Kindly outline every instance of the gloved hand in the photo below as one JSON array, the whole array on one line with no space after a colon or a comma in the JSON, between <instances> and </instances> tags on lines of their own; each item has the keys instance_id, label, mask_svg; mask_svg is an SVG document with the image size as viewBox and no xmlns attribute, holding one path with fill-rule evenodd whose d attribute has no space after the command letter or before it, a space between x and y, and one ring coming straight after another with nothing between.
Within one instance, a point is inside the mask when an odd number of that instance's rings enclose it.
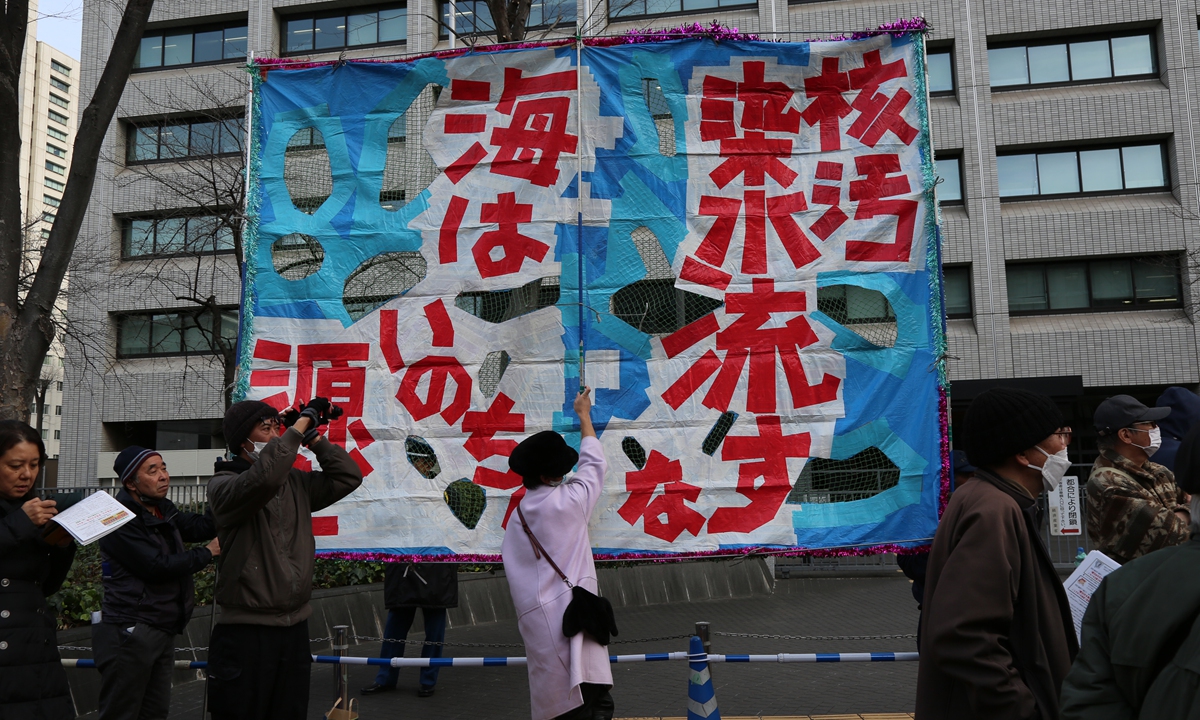
<instances>
[{"instance_id":1,"label":"gloved hand","mask_svg":"<svg viewBox=\"0 0 1200 720\"><path fill-rule=\"evenodd\" d=\"M320 425L326 424L330 421L329 412L332 405L328 399L321 397L314 397L306 404L300 414L303 417L309 417L314 428Z\"/></svg>"},{"instance_id":2,"label":"gloved hand","mask_svg":"<svg viewBox=\"0 0 1200 720\"><path fill-rule=\"evenodd\" d=\"M299 410L295 408L290 408L280 416L283 427L292 427L301 416L301 414Z\"/></svg>"}]
</instances>

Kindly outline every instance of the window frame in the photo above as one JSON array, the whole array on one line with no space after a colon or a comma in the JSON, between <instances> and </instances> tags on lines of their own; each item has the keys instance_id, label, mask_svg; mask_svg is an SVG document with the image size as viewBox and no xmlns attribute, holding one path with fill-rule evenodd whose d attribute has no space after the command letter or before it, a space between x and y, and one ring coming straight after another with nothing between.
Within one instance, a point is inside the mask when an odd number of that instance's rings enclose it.
<instances>
[{"instance_id":1,"label":"window frame","mask_svg":"<svg viewBox=\"0 0 1200 720\"><path fill-rule=\"evenodd\" d=\"M65 177L67 172L68 168L52 161L48 159L45 162L45 170Z\"/></svg>"},{"instance_id":2,"label":"window frame","mask_svg":"<svg viewBox=\"0 0 1200 720\"><path fill-rule=\"evenodd\" d=\"M48 109L48 118L52 121L69 128L70 127L69 123L70 119L69 117L52 109Z\"/></svg>"},{"instance_id":3,"label":"window frame","mask_svg":"<svg viewBox=\"0 0 1200 720\"><path fill-rule=\"evenodd\" d=\"M1124 82L1160 78L1162 70L1159 54L1157 28L1142 28L1105 33L1093 32L1075 35L1056 36L1052 39L1044 38L1029 41L1013 40L987 44L986 51L1022 47L1027 48L1066 45L1068 53L1068 74L1072 73L1070 61L1070 44L1103 40L1109 41L1109 63L1112 70L1112 40L1129 37L1150 36L1151 58L1155 70L1150 73L1075 80L1018 84L995 86L990 84L990 60L989 64L989 91L994 92L1074 86L1118 82ZM1028 55L1026 55L1026 71L1028 75Z\"/></svg>"},{"instance_id":4,"label":"window frame","mask_svg":"<svg viewBox=\"0 0 1200 720\"><path fill-rule=\"evenodd\" d=\"M403 46L407 47L408 43L407 23L409 6L408 2L380 3L315 11L280 14L278 18L278 28L280 36L279 57L294 57L355 50L366 48ZM287 24L292 21L309 19L314 21L339 17L346 19L347 27L349 15L362 13L404 9L406 26L404 39L400 41L387 41L357 45L343 44L339 46L319 49L315 48L304 50L287 50Z\"/></svg>"},{"instance_id":5,"label":"window frame","mask_svg":"<svg viewBox=\"0 0 1200 720\"><path fill-rule=\"evenodd\" d=\"M188 233L187 221L203 218L221 218L219 215L201 213L177 214L138 215L119 216L120 258L121 262L133 262L169 258L225 255L236 253L236 245L227 249L215 249L200 251L184 249L178 252L158 252L157 234L159 222L165 220L182 220L185 224L182 230L186 246ZM144 254L130 254L128 250L132 243L126 242L134 221L151 221L155 223L153 241L155 252Z\"/></svg>"},{"instance_id":6,"label":"window frame","mask_svg":"<svg viewBox=\"0 0 1200 720\"><path fill-rule=\"evenodd\" d=\"M1141 311L1160 309L1179 309L1184 307L1184 287L1182 275L1183 264L1178 254L1166 253L1151 253L1153 254L1095 256L1076 258L1061 258L1011 261L1005 263L1006 279L1006 299L1009 317L1024 317L1054 315ZM1088 308L1049 309L1049 292L1045 269L1051 265L1084 264L1087 288ZM1134 261L1153 259L1171 260L1174 264L1176 287L1178 298L1175 303L1138 301L1134 270ZM1128 263L1133 294L1132 304L1126 305L1094 306L1091 264L1095 262L1110 262L1123 261ZM1047 300L1047 310L1012 310L1007 288L1007 278L1010 267L1042 266L1042 284Z\"/></svg>"},{"instance_id":7,"label":"window frame","mask_svg":"<svg viewBox=\"0 0 1200 720\"><path fill-rule=\"evenodd\" d=\"M972 267L971 263L954 263L950 264L944 264L942 269L943 275L943 309L947 320L969 319L973 319L974 301L974 293ZM947 271L957 272L961 271L966 273L967 279L967 297L968 311L965 313L955 313L951 314L946 308L944 299L945 295L945 276Z\"/></svg>"},{"instance_id":8,"label":"window frame","mask_svg":"<svg viewBox=\"0 0 1200 720\"><path fill-rule=\"evenodd\" d=\"M241 121L243 136L245 131L245 116L240 114L221 115L217 114L212 116L171 118L151 120L124 120L125 130L125 166L167 163L178 163L210 158L239 157L243 155L244 147L227 152L220 152L205 154L190 154L193 126L211 123L221 124L233 120ZM175 126L188 125L188 144L189 154L178 157L161 157L162 151L161 129L165 126ZM160 136L156 143L157 157L149 159L135 159L130 157L136 146L133 141L139 129L157 127L160 131ZM216 141L219 147L221 131L218 127Z\"/></svg>"},{"instance_id":9,"label":"window frame","mask_svg":"<svg viewBox=\"0 0 1200 720\"><path fill-rule=\"evenodd\" d=\"M700 14L712 12L725 12L747 10L752 8L757 9L759 5L758 0L746 0L729 5L719 5L715 7L699 8L688 10L682 9L684 0L678 0L681 10L659 13L651 13L636 15L612 15L610 10L606 15L609 23L636 21L646 19L650 20L657 19ZM810 2L820 2L826 0L806 0Z\"/></svg>"},{"instance_id":10,"label":"window frame","mask_svg":"<svg viewBox=\"0 0 1200 720\"><path fill-rule=\"evenodd\" d=\"M149 358L197 356L219 354L220 350L214 347L201 351L183 350L185 341L182 324L174 331L180 334L180 351L169 352L126 353L122 351L123 319L131 317L148 317L153 330L153 316L171 316L178 319L189 315L198 316L208 311L203 308L195 307L193 308L169 308L153 310L141 310L110 313L114 326L115 351L114 356L119 360ZM217 309L221 316L232 315L236 324L238 318L238 307L234 305L222 305ZM154 344L152 333L149 339L150 345Z\"/></svg>"},{"instance_id":11,"label":"window frame","mask_svg":"<svg viewBox=\"0 0 1200 720\"><path fill-rule=\"evenodd\" d=\"M180 35L186 32L192 36L192 58L195 54L195 34L245 27L247 31L247 54L240 57L206 61L167 65L161 61L158 65L139 67L135 65L131 70L131 74L150 72L182 68L212 66L240 62L244 63L249 53L248 17L229 21L204 23L193 26L187 25L163 28L151 28L145 31L138 40L139 49L142 42L146 37L158 37L163 38L169 35Z\"/></svg>"},{"instance_id":12,"label":"window frame","mask_svg":"<svg viewBox=\"0 0 1200 720\"><path fill-rule=\"evenodd\" d=\"M951 90L933 91L931 88L929 92L930 97L957 97L958 85L956 61L956 47L952 44L941 46L936 46L932 48L928 48L926 52L926 63L928 66L928 57L932 55L948 54L950 56Z\"/></svg>"},{"instance_id":13,"label":"window frame","mask_svg":"<svg viewBox=\"0 0 1200 720\"><path fill-rule=\"evenodd\" d=\"M486 37L495 33L494 27L491 31L458 32L456 27L455 38L465 38ZM437 9L440 18L447 18L449 14L447 0L437 0ZM544 22L537 25L526 25L526 31L548 30L552 24ZM438 41L449 40L449 33L447 28L439 23L438 28ZM571 22L558 25L555 29L568 28L574 28L579 24L577 15ZM478 3L486 5L486 0L463 0Z\"/></svg>"},{"instance_id":14,"label":"window frame","mask_svg":"<svg viewBox=\"0 0 1200 720\"><path fill-rule=\"evenodd\" d=\"M68 65L63 64L52 58L50 61L50 69L66 77L71 77L71 69Z\"/></svg>"},{"instance_id":15,"label":"window frame","mask_svg":"<svg viewBox=\"0 0 1200 720\"><path fill-rule=\"evenodd\" d=\"M48 76L48 81L52 88L56 89L62 92L70 92L71 85L61 80L53 75Z\"/></svg>"},{"instance_id":16,"label":"window frame","mask_svg":"<svg viewBox=\"0 0 1200 720\"><path fill-rule=\"evenodd\" d=\"M1027 151L1014 151L997 149L997 197L1001 203L1040 200L1048 200L1171 192L1173 189L1167 145L1170 139L1149 139L1142 141L1131 139L1118 143L1109 142L1095 145L1077 145L1043 148ZM1083 173L1079 153L1084 152L1116 149L1121 150L1127 147L1135 147L1156 144L1160 147L1164 184L1160 186L1139 188L1125 188L1125 170L1123 153L1121 157L1121 168L1122 188L1117 189L1086 191L1082 190ZM1072 151L1076 156L1076 175L1080 188L1078 192L1046 194L1040 192L1041 180L1038 176L1039 194L1001 196L999 186L999 158L1032 155L1036 158L1040 155L1060 154Z\"/></svg>"},{"instance_id":17,"label":"window frame","mask_svg":"<svg viewBox=\"0 0 1200 720\"><path fill-rule=\"evenodd\" d=\"M957 162L958 170L959 199L944 200L939 197L938 201L939 205L946 206L965 206L965 185L963 179L963 154L961 150L957 150L943 151L939 158L936 149L934 153L935 164L940 161L946 161L953 160ZM935 176L945 182L945 178L939 174Z\"/></svg>"}]
</instances>

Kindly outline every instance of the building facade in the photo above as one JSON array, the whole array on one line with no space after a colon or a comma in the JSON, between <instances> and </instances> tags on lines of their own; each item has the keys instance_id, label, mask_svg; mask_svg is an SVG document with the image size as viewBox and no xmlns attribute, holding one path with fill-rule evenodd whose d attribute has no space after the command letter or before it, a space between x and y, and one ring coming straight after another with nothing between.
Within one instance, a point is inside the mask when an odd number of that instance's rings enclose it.
<instances>
[{"instance_id":1,"label":"building facade","mask_svg":"<svg viewBox=\"0 0 1200 720\"><path fill-rule=\"evenodd\" d=\"M930 109L943 212L950 370L955 416L980 389L1000 383L1033 386L1059 398L1075 430L1085 431L1097 401L1118 391L1134 394L1151 404L1169 384L1197 388L1200 355L1192 308L1193 255L1200 246L1200 198L1196 176L1197 66L1200 62L1196 1L1105 3L1070 0L1039 6L968 1L890 2L827 0L584 0L556 7L548 0L531 9L532 36L574 33L577 20L588 36L714 20L771 38L802 40L844 33L919 14L929 20ZM85 484L110 477L111 455L132 441L173 451L201 479L220 449L219 427L230 379L228 345L240 286L235 258L240 236L236 212L245 191L228 181L224 197L202 192L242 166L241 118L245 108L245 54L317 58L400 56L446 47L490 26L485 1L462 0L450 14L445 3L273 0L164 1L157 3L107 144L79 248L90 284L86 302L71 304L71 320L90 341L68 349L62 484ZM118 18L111 4L86 1L82 80L86 97L98 78ZM1084 431L1072 451L1075 461L1091 460L1092 441ZM405 153L419 147L419 122L409 122ZM296 147L298 161L321 140L310 137ZM397 187L397 200L420 187ZM304 247L286 249L303 262Z\"/></svg>"},{"instance_id":2,"label":"building facade","mask_svg":"<svg viewBox=\"0 0 1200 720\"><path fill-rule=\"evenodd\" d=\"M45 43L35 40L37 33L37 3L32 2L19 91L21 96L20 133L23 139L21 161L21 184L23 216L26 238L25 257L28 272L34 269L57 213L66 181L78 118L79 82L79 61ZM64 377L64 347L60 340L55 339L46 357L39 384L35 391L36 406L32 407L31 425L40 430L50 459L58 459L62 432ZM65 296L59 304L59 312L65 311Z\"/></svg>"}]
</instances>

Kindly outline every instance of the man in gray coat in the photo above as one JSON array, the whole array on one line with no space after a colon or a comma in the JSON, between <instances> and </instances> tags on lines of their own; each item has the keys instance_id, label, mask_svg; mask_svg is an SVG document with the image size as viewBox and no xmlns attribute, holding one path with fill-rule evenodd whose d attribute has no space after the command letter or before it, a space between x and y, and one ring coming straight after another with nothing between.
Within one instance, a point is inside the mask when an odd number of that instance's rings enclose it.
<instances>
[{"instance_id":1,"label":"man in gray coat","mask_svg":"<svg viewBox=\"0 0 1200 720\"><path fill-rule=\"evenodd\" d=\"M213 720L271 719L302 720L308 713L310 657L308 623L315 550L311 515L348 495L362 483L362 472L348 454L316 431L339 412L325 398L314 398L287 430L277 411L266 403L251 400L233 404L226 412L222 429L234 459L218 462L208 489L209 506L214 516L222 553L215 599L222 613L210 639L208 704ZM301 443L309 446L323 470L307 472L292 468Z\"/></svg>"}]
</instances>

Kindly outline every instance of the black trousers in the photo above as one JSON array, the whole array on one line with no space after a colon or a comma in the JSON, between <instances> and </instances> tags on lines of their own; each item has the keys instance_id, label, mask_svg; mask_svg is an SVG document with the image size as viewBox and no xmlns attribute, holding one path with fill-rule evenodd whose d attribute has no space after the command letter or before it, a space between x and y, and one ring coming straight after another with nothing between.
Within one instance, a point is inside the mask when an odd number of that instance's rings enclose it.
<instances>
[{"instance_id":1,"label":"black trousers","mask_svg":"<svg viewBox=\"0 0 1200 720\"><path fill-rule=\"evenodd\" d=\"M213 720L305 720L307 715L310 681L311 658L307 620L290 627L275 627L239 624L218 624L214 629L210 642L208 674L208 706Z\"/></svg>"},{"instance_id":2,"label":"black trousers","mask_svg":"<svg viewBox=\"0 0 1200 720\"><path fill-rule=\"evenodd\" d=\"M584 704L555 718L555 720L612 720L615 709L614 702L609 692L612 686L587 683L582 683L580 687L583 696Z\"/></svg>"},{"instance_id":3,"label":"black trousers","mask_svg":"<svg viewBox=\"0 0 1200 720\"><path fill-rule=\"evenodd\" d=\"M101 679L99 702L100 720L166 720L169 710L175 639L174 634L140 623L131 625L102 622L92 626L94 655Z\"/></svg>"}]
</instances>

